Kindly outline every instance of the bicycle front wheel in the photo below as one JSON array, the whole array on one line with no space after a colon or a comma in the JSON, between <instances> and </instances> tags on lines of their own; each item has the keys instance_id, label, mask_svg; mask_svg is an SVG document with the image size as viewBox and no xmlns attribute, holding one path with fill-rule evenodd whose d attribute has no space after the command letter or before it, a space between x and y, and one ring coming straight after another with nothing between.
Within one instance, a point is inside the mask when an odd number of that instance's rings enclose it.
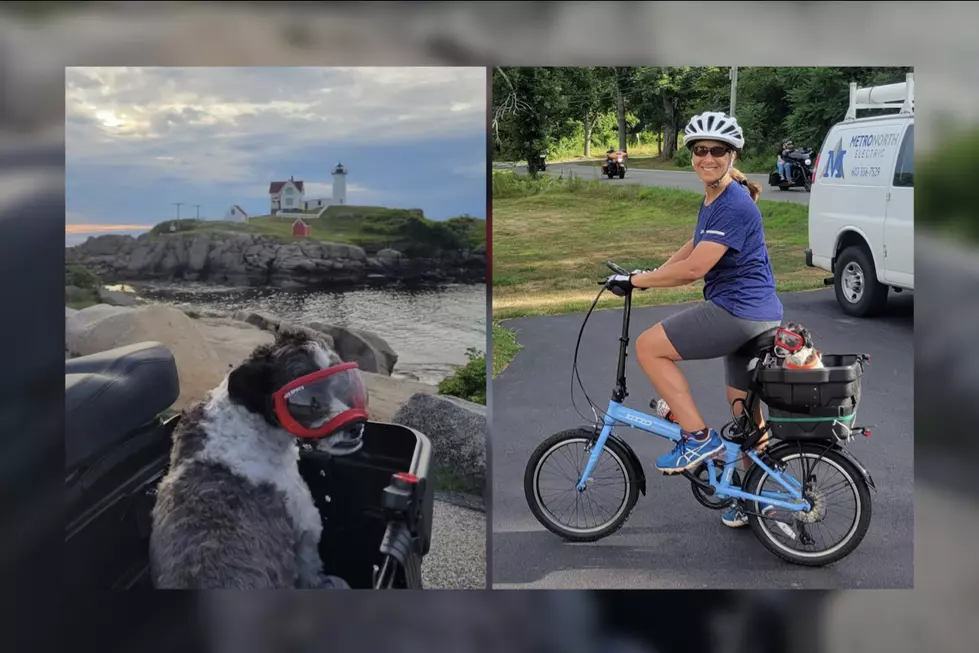
<instances>
[{"instance_id":1,"label":"bicycle front wheel","mask_svg":"<svg viewBox=\"0 0 979 653\"><path fill-rule=\"evenodd\" d=\"M620 529L629 518L638 500L639 489L638 474L629 455L622 447L611 439L606 442L601 455L583 491L579 492L576 487L591 454L594 436L584 429L574 429L552 435L539 445L530 458L526 467L524 481L525 496L530 510L545 528L566 540L578 542L595 541L608 536Z\"/></svg>"}]
</instances>

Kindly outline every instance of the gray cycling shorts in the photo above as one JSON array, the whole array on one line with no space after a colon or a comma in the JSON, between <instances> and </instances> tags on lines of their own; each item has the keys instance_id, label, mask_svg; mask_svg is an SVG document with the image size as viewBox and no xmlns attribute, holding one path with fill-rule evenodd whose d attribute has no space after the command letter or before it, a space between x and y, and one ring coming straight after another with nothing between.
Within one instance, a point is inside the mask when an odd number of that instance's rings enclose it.
<instances>
[{"instance_id":1,"label":"gray cycling shorts","mask_svg":"<svg viewBox=\"0 0 979 653\"><path fill-rule=\"evenodd\" d=\"M778 321L755 321L739 318L710 301L704 301L665 318L661 323L670 341L683 360L702 360L724 358L726 384L746 393L750 385L751 376L747 369L751 357L734 353L751 339L782 324Z\"/></svg>"}]
</instances>

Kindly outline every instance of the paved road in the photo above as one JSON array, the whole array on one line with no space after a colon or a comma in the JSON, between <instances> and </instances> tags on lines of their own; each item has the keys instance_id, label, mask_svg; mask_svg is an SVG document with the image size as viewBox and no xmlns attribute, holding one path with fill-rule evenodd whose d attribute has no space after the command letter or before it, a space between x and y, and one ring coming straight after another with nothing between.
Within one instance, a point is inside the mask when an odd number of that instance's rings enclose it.
<instances>
[{"instance_id":1,"label":"paved road","mask_svg":"<svg viewBox=\"0 0 979 653\"><path fill-rule=\"evenodd\" d=\"M565 175L571 172L580 177L588 179L596 178L611 184L639 184L647 186L678 188L701 192L703 185L695 173L686 171L650 170L630 168L625 179L621 180L617 178L610 180L600 175L600 168L595 166L560 164L550 164L545 173L556 176ZM761 199L776 201L784 201L808 205L810 194L800 187L784 192L768 185L768 175L760 174L748 174L748 178L762 185ZM513 168L516 172L527 174L526 165Z\"/></svg>"},{"instance_id":2,"label":"paved road","mask_svg":"<svg viewBox=\"0 0 979 653\"><path fill-rule=\"evenodd\" d=\"M645 465L649 495L641 497L632 518L617 534L593 544L567 544L545 530L530 513L523 495L522 481L525 462L537 444L551 433L583 424L569 401L571 362L583 314L510 320L503 324L515 330L523 351L493 383L492 465L493 487L493 546L491 564L494 587L606 588L909 588L913 586L913 297L909 294L895 295L885 317L861 322L841 315L830 289L782 296L787 316L810 326L824 351L855 351L871 353L860 414L863 422L877 424L872 437L854 442L850 450L868 466L880 491L873 496L875 512L869 533L857 551L836 565L818 570L785 564L762 547L748 528L732 530L720 523L719 514L701 507L693 498L687 481L655 472L654 459L669 449L666 442L638 431L619 429ZM594 312L583 337L578 363L582 381L594 401L603 405L611 391L621 311ZM687 362L682 365L708 422L719 426L730 419L723 402L723 369L720 361ZM626 405L645 409L653 390L631 355L628 367L631 394ZM679 307L647 307L633 310L633 342L645 325L652 325ZM584 415L589 411L579 389L575 400Z\"/></svg>"}]
</instances>

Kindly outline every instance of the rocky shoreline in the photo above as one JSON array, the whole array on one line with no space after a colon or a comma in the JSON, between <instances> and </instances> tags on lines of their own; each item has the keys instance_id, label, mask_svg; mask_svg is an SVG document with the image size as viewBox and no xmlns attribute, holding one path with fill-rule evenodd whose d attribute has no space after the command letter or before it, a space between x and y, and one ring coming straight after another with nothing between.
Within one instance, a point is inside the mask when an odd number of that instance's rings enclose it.
<instances>
[{"instance_id":1,"label":"rocky shoreline","mask_svg":"<svg viewBox=\"0 0 979 653\"><path fill-rule=\"evenodd\" d=\"M446 283L485 283L487 263L485 246L459 251L444 251L433 257L409 257L396 249L358 246L306 239L295 242L284 242L271 236L241 233L210 232L159 236L144 234L138 237L108 234L90 238L83 243L65 249L65 265L82 265L96 273L104 282L117 283L148 281L194 281L245 287L270 286L280 288L332 289L373 285Z\"/></svg>"}]
</instances>

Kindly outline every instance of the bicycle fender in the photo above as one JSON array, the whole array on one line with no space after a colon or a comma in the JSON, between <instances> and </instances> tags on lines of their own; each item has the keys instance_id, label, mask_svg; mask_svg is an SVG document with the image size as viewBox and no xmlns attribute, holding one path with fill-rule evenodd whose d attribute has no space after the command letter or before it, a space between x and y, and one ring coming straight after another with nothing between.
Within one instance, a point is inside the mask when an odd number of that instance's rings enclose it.
<instances>
[{"instance_id":1,"label":"bicycle fender","mask_svg":"<svg viewBox=\"0 0 979 653\"><path fill-rule=\"evenodd\" d=\"M614 440L617 445L621 447L629 458L631 463L636 471L638 476L637 481L639 488L643 496L646 496L646 477L641 463L638 457L628 443L613 433L608 436L608 440Z\"/></svg>"},{"instance_id":2,"label":"bicycle fender","mask_svg":"<svg viewBox=\"0 0 979 653\"><path fill-rule=\"evenodd\" d=\"M869 472L861 462L850 452L835 442L831 448L841 455L854 465L870 488L875 491L878 491ZM783 441L768 448L768 453L774 454L783 450L796 451L797 442L793 441Z\"/></svg>"},{"instance_id":3,"label":"bicycle fender","mask_svg":"<svg viewBox=\"0 0 979 653\"><path fill-rule=\"evenodd\" d=\"M859 471L868 485L872 490L877 491L877 489L869 472L859 460L850 452L838 444L834 445L834 449L854 465Z\"/></svg>"}]
</instances>

